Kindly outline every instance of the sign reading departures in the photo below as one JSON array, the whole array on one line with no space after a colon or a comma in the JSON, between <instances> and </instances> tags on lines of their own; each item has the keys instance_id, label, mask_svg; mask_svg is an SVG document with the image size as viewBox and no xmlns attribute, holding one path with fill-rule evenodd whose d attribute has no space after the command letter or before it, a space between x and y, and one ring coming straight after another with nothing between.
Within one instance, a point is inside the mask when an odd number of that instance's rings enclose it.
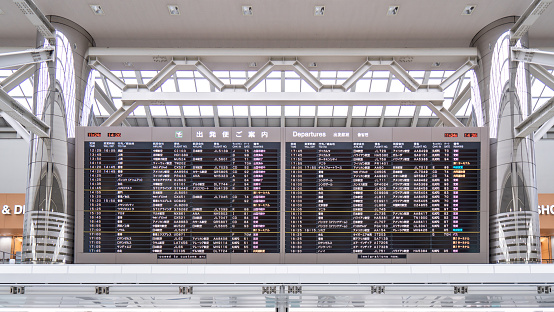
<instances>
[{"instance_id":1,"label":"sign reading departures","mask_svg":"<svg viewBox=\"0 0 554 312\"><path fill-rule=\"evenodd\" d=\"M147 128L143 129L90 127L77 129L77 184L76 205L77 220L76 263L369 263L373 262L430 263L486 263L488 258L487 232L488 214L486 210L488 177L488 140L486 130L481 128L216 128Z\"/></svg>"}]
</instances>

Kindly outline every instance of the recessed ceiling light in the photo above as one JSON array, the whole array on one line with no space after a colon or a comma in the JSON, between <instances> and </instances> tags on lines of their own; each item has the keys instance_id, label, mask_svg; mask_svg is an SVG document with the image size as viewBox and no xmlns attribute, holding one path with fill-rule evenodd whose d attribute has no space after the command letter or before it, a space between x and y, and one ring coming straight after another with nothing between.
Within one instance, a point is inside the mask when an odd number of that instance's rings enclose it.
<instances>
[{"instance_id":1,"label":"recessed ceiling light","mask_svg":"<svg viewBox=\"0 0 554 312\"><path fill-rule=\"evenodd\" d=\"M399 10L399 6L395 5L391 6L389 6L387 13L388 16L393 16L397 15Z\"/></svg>"},{"instance_id":2,"label":"recessed ceiling light","mask_svg":"<svg viewBox=\"0 0 554 312\"><path fill-rule=\"evenodd\" d=\"M133 65L133 63L131 62L123 62L123 65L126 67L132 67Z\"/></svg>"},{"instance_id":3,"label":"recessed ceiling light","mask_svg":"<svg viewBox=\"0 0 554 312\"><path fill-rule=\"evenodd\" d=\"M314 15L317 16L324 16L325 10L325 6L317 5L319 6L315 6Z\"/></svg>"},{"instance_id":4,"label":"recessed ceiling light","mask_svg":"<svg viewBox=\"0 0 554 312\"><path fill-rule=\"evenodd\" d=\"M167 8L168 6L169 14L172 15L180 15L180 13L179 9L177 5L168 5Z\"/></svg>"},{"instance_id":5,"label":"recessed ceiling light","mask_svg":"<svg viewBox=\"0 0 554 312\"><path fill-rule=\"evenodd\" d=\"M104 12L100 5L90 5L91 8L95 15L104 15Z\"/></svg>"},{"instance_id":6,"label":"recessed ceiling light","mask_svg":"<svg viewBox=\"0 0 554 312\"><path fill-rule=\"evenodd\" d=\"M440 67L441 65L441 63L439 62L435 62L431 65L434 67Z\"/></svg>"},{"instance_id":7,"label":"recessed ceiling light","mask_svg":"<svg viewBox=\"0 0 554 312\"><path fill-rule=\"evenodd\" d=\"M251 62L250 64L249 62L249 67L257 67L257 63L255 62Z\"/></svg>"},{"instance_id":8,"label":"recessed ceiling light","mask_svg":"<svg viewBox=\"0 0 554 312\"><path fill-rule=\"evenodd\" d=\"M462 15L471 15L476 7L476 5L467 5L464 9L462 13Z\"/></svg>"},{"instance_id":9,"label":"recessed ceiling light","mask_svg":"<svg viewBox=\"0 0 554 312\"><path fill-rule=\"evenodd\" d=\"M317 67L318 65L316 62L312 62L308 64L308 67Z\"/></svg>"},{"instance_id":10,"label":"recessed ceiling light","mask_svg":"<svg viewBox=\"0 0 554 312\"><path fill-rule=\"evenodd\" d=\"M253 10L252 6L248 5L243 5L242 8L242 12L244 16L252 16L253 14Z\"/></svg>"}]
</instances>

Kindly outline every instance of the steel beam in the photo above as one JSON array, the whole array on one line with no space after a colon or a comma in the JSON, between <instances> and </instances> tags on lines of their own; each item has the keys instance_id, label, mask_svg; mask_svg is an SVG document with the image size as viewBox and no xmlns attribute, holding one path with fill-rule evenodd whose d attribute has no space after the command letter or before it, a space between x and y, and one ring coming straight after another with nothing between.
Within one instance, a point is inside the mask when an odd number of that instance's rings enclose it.
<instances>
[{"instance_id":1,"label":"steel beam","mask_svg":"<svg viewBox=\"0 0 554 312\"><path fill-rule=\"evenodd\" d=\"M452 102L449 108L449 112L453 115L455 116L461 108L471 97L471 84L468 84L459 94ZM443 124L443 120L441 118L435 125L435 127L441 126Z\"/></svg>"},{"instance_id":2,"label":"steel beam","mask_svg":"<svg viewBox=\"0 0 554 312\"><path fill-rule=\"evenodd\" d=\"M538 129L544 124L548 122L554 115L554 98L552 98L543 105L537 109L518 125L515 127L516 133L516 137L520 138L524 138L530 134L534 131Z\"/></svg>"},{"instance_id":3,"label":"steel beam","mask_svg":"<svg viewBox=\"0 0 554 312\"><path fill-rule=\"evenodd\" d=\"M441 90L444 90L457 80L461 78L470 70L477 66L477 61L474 59L470 59L454 72L454 73L439 84Z\"/></svg>"},{"instance_id":4,"label":"steel beam","mask_svg":"<svg viewBox=\"0 0 554 312\"><path fill-rule=\"evenodd\" d=\"M131 106L126 109L123 107L120 108L108 118L105 122L101 124L102 127L119 126L131 112L133 112L139 104L134 102Z\"/></svg>"},{"instance_id":5,"label":"steel beam","mask_svg":"<svg viewBox=\"0 0 554 312\"><path fill-rule=\"evenodd\" d=\"M548 52L535 49L516 48L512 48L512 60L528 63L549 66L554 66L554 52Z\"/></svg>"},{"instance_id":6,"label":"steel beam","mask_svg":"<svg viewBox=\"0 0 554 312\"><path fill-rule=\"evenodd\" d=\"M530 72L533 76L539 80L551 89L553 89L554 91L554 76L550 72L540 65L532 64L530 64L529 67Z\"/></svg>"},{"instance_id":7,"label":"steel beam","mask_svg":"<svg viewBox=\"0 0 554 312\"><path fill-rule=\"evenodd\" d=\"M18 122L28 130L42 138L48 138L50 129L48 125L46 124L20 104L3 90L0 90L0 110L8 115Z\"/></svg>"},{"instance_id":8,"label":"steel beam","mask_svg":"<svg viewBox=\"0 0 554 312\"><path fill-rule=\"evenodd\" d=\"M160 71L146 84L147 88L151 91L154 91L161 87L161 85L165 82L178 70L178 66L174 63L176 62L171 61ZM137 84L141 84L144 82L140 81L136 81L139 83Z\"/></svg>"},{"instance_id":9,"label":"steel beam","mask_svg":"<svg viewBox=\"0 0 554 312\"><path fill-rule=\"evenodd\" d=\"M212 71L201 62L198 61L196 64L196 68L198 72L208 80L216 89L221 90L222 90L225 85Z\"/></svg>"},{"instance_id":10,"label":"steel beam","mask_svg":"<svg viewBox=\"0 0 554 312\"><path fill-rule=\"evenodd\" d=\"M0 68L4 68L37 63L53 60L54 54L53 56L54 47L46 47L44 48L32 49L24 51L5 53L0 54Z\"/></svg>"},{"instance_id":11,"label":"steel beam","mask_svg":"<svg viewBox=\"0 0 554 312\"><path fill-rule=\"evenodd\" d=\"M343 82L342 86L344 90L348 90L352 88L370 69L371 68L371 64L367 61L366 61L355 71L353 73L350 77Z\"/></svg>"},{"instance_id":12,"label":"steel beam","mask_svg":"<svg viewBox=\"0 0 554 312\"><path fill-rule=\"evenodd\" d=\"M181 93L173 92L169 93L159 92L138 92L127 90L122 93L122 101L124 106L128 106L131 103L137 102L141 105L231 105L235 104L248 105L368 105L373 105L377 106L386 105L428 105L428 102L442 102L445 95L441 92L418 92L414 93L400 92L389 93L385 92L367 93L354 93L356 92L334 93L274 92L256 93L235 92L229 93Z\"/></svg>"},{"instance_id":13,"label":"steel beam","mask_svg":"<svg viewBox=\"0 0 554 312\"><path fill-rule=\"evenodd\" d=\"M350 48L308 49L299 48L287 49L275 49L261 48L257 49L227 48L189 49L175 48L120 48L112 47L108 48L90 47L88 53L89 57L102 59L105 63L142 62L153 62L154 58L164 58L168 60L179 58L188 58L192 57L199 58L206 62L224 63L231 62L246 63L253 60L263 65L269 58L274 60L293 57L301 63L316 62L364 63L368 58L377 59L381 58L394 59L409 58L414 64L419 62L430 64L434 62L461 64L471 57L478 58L477 48L375 48L363 49Z\"/></svg>"},{"instance_id":14,"label":"steel beam","mask_svg":"<svg viewBox=\"0 0 554 312\"><path fill-rule=\"evenodd\" d=\"M24 81L31 77L34 73L35 69L35 64L27 64L22 66L16 71L6 78L0 82L0 88L9 93L13 89L18 86Z\"/></svg>"},{"instance_id":15,"label":"steel beam","mask_svg":"<svg viewBox=\"0 0 554 312\"><path fill-rule=\"evenodd\" d=\"M420 84L401 66L395 61L394 61L388 66L390 66L390 70L398 80L400 80L410 91L415 92L420 86Z\"/></svg>"},{"instance_id":16,"label":"steel beam","mask_svg":"<svg viewBox=\"0 0 554 312\"><path fill-rule=\"evenodd\" d=\"M438 105L430 102L427 106L441 119L444 124L450 127L464 127L463 123L462 123L447 109L441 105Z\"/></svg>"},{"instance_id":17,"label":"steel beam","mask_svg":"<svg viewBox=\"0 0 554 312\"><path fill-rule=\"evenodd\" d=\"M150 128L154 126L154 123L150 108L148 105L146 105L142 108L144 108L145 114L147 118L147 122ZM135 74L137 81L138 84L143 84L144 82L140 71L136 69ZM154 81L156 77L155 77L150 80L153 81ZM155 91L153 90L152 90L150 91Z\"/></svg>"},{"instance_id":18,"label":"steel beam","mask_svg":"<svg viewBox=\"0 0 554 312\"><path fill-rule=\"evenodd\" d=\"M274 64L270 61L269 61L262 67L251 77L244 83L245 89L249 92L253 89L269 75L273 70Z\"/></svg>"},{"instance_id":19,"label":"steel beam","mask_svg":"<svg viewBox=\"0 0 554 312\"><path fill-rule=\"evenodd\" d=\"M531 4L523 14L516 22L510 31L510 41L513 46L521 37L523 37L527 33L529 29L538 19L545 11L552 2L554 0L534 0Z\"/></svg>"},{"instance_id":20,"label":"steel beam","mask_svg":"<svg viewBox=\"0 0 554 312\"><path fill-rule=\"evenodd\" d=\"M30 142L31 138L30 134L29 133L21 124L6 113L2 111L0 111L0 115L17 133L20 137L28 143Z\"/></svg>"},{"instance_id":21,"label":"steel beam","mask_svg":"<svg viewBox=\"0 0 554 312\"><path fill-rule=\"evenodd\" d=\"M89 66L90 66L99 72L106 78L116 85L118 88L123 90L126 84L120 79L116 76L106 67L99 61L96 59L91 59L89 62Z\"/></svg>"},{"instance_id":22,"label":"steel beam","mask_svg":"<svg viewBox=\"0 0 554 312\"><path fill-rule=\"evenodd\" d=\"M12 0L18 7L22 12L37 29L41 35L45 38L49 40L55 40L55 29L52 25L34 3L32 0Z\"/></svg>"},{"instance_id":23,"label":"steel beam","mask_svg":"<svg viewBox=\"0 0 554 312\"><path fill-rule=\"evenodd\" d=\"M300 62L296 61L291 65L291 69L299 75L305 82L311 86L314 90L319 91L324 87L323 83L311 74L309 70L304 67Z\"/></svg>"},{"instance_id":24,"label":"steel beam","mask_svg":"<svg viewBox=\"0 0 554 312\"><path fill-rule=\"evenodd\" d=\"M95 98L104 108L107 112L111 115L115 113L117 109L113 103L110 97L101 89L97 83L95 83L95 87L94 90L95 94ZM123 124L127 126L131 126L130 125L127 120L123 120Z\"/></svg>"},{"instance_id":25,"label":"steel beam","mask_svg":"<svg viewBox=\"0 0 554 312\"><path fill-rule=\"evenodd\" d=\"M542 139L546 134L554 125L554 118L551 118L541 126L540 127L539 129L535 131L534 136L534 138L535 142Z\"/></svg>"}]
</instances>

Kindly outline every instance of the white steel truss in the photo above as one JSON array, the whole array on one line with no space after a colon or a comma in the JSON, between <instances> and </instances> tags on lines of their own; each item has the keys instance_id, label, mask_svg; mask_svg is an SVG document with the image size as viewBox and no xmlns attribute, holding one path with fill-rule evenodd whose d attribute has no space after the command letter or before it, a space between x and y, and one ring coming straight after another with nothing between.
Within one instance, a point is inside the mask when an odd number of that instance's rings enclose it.
<instances>
[{"instance_id":1,"label":"white steel truss","mask_svg":"<svg viewBox=\"0 0 554 312\"><path fill-rule=\"evenodd\" d=\"M348 105L347 120L351 120L352 106L365 105L427 106L447 126L464 126L442 103L444 99L444 90L456 81L464 77L466 73L477 65L476 49L341 49L323 50L280 49L274 50L210 49L111 49L91 48L89 52L89 64L121 91L122 110L118 111L117 118L111 116L104 124L118 125L117 121L122 120L132 112L131 106L144 106L149 126L153 124L149 107L159 105L210 105L214 107L215 119L219 118L216 110L218 105L245 105L249 106L264 105ZM435 84L419 83L401 64L411 63L415 60L422 61L430 58L462 64L452 74ZM168 63L153 77L147 81L137 77L136 83L126 83L115 75L105 64L114 64L124 53L128 55L128 59L143 62L149 60L160 63ZM217 62L244 62L248 58L268 57L270 59L243 83L228 83L219 78L206 64L217 67ZM275 71L286 72L293 72L308 86L316 93L251 93L257 86ZM305 66L301 59L316 59L331 62L355 62L365 57L352 73L339 83L330 84L324 82ZM398 94L393 92L382 94L371 92L367 94L354 93L356 84L369 70L390 71L388 91L392 75L410 91ZM195 71L208 81L214 93L157 92L160 87L176 76L176 71ZM248 109L248 125L251 125L252 117ZM293 51L298 56L290 56ZM317 125L317 115L314 122Z\"/></svg>"}]
</instances>

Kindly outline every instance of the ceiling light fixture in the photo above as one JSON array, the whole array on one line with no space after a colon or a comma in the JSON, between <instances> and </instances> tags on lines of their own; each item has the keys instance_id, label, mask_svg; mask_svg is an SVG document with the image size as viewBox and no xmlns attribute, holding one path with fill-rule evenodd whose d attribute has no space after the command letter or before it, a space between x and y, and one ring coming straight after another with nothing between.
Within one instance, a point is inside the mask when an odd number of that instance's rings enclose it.
<instances>
[{"instance_id":1,"label":"ceiling light fixture","mask_svg":"<svg viewBox=\"0 0 554 312\"><path fill-rule=\"evenodd\" d=\"M179 9L177 5L168 5L167 8L168 6L169 14L172 15L180 15L180 13Z\"/></svg>"},{"instance_id":2,"label":"ceiling light fixture","mask_svg":"<svg viewBox=\"0 0 554 312\"><path fill-rule=\"evenodd\" d=\"M95 15L104 15L104 12L100 5L90 5L91 8Z\"/></svg>"},{"instance_id":3,"label":"ceiling light fixture","mask_svg":"<svg viewBox=\"0 0 554 312\"><path fill-rule=\"evenodd\" d=\"M441 63L439 62L435 62L431 65L434 67L440 67L441 65Z\"/></svg>"},{"instance_id":4,"label":"ceiling light fixture","mask_svg":"<svg viewBox=\"0 0 554 312\"><path fill-rule=\"evenodd\" d=\"M317 67L318 65L316 62L312 62L308 64L308 67Z\"/></svg>"},{"instance_id":5,"label":"ceiling light fixture","mask_svg":"<svg viewBox=\"0 0 554 312\"><path fill-rule=\"evenodd\" d=\"M249 67L254 68L252 67L257 67L257 63L255 62L251 62L250 64L249 62Z\"/></svg>"},{"instance_id":6,"label":"ceiling light fixture","mask_svg":"<svg viewBox=\"0 0 554 312\"><path fill-rule=\"evenodd\" d=\"M387 13L388 16L393 16L397 15L399 10L399 6L395 5L391 6L389 6Z\"/></svg>"},{"instance_id":7,"label":"ceiling light fixture","mask_svg":"<svg viewBox=\"0 0 554 312\"><path fill-rule=\"evenodd\" d=\"M123 62L123 65L126 67L132 67L133 65L133 63L131 62Z\"/></svg>"},{"instance_id":8,"label":"ceiling light fixture","mask_svg":"<svg viewBox=\"0 0 554 312\"><path fill-rule=\"evenodd\" d=\"M319 6L315 6L314 15L317 16L324 16L325 10L325 6L317 5Z\"/></svg>"},{"instance_id":9,"label":"ceiling light fixture","mask_svg":"<svg viewBox=\"0 0 554 312\"><path fill-rule=\"evenodd\" d=\"M243 5L242 8L242 12L244 16L252 16L253 14L253 10L252 6L248 5Z\"/></svg>"},{"instance_id":10,"label":"ceiling light fixture","mask_svg":"<svg viewBox=\"0 0 554 312\"><path fill-rule=\"evenodd\" d=\"M476 5L467 5L464 9L462 13L462 15L471 15L476 7Z\"/></svg>"}]
</instances>

